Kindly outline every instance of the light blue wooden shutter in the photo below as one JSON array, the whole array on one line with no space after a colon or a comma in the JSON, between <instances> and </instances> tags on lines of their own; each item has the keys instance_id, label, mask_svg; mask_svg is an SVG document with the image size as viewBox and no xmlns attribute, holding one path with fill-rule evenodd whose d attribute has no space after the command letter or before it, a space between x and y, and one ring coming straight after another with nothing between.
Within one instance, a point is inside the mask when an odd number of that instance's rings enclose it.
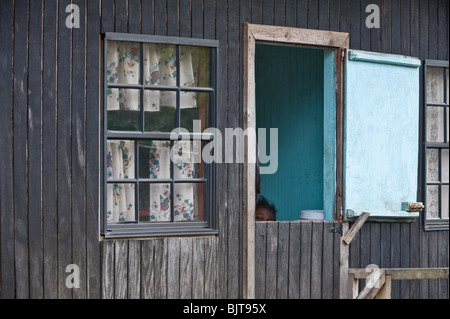
<instances>
[{"instance_id":1,"label":"light blue wooden shutter","mask_svg":"<svg viewBox=\"0 0 450 319\"><path fill-rule=\"evenodd\" d=\"M344 139L344 216L348 221L356 218L363 212L371 213L369 219L383 221L410 221L417 217L419 213L401 212L401 202L416 202L417 198L419 137L419 74L420 60L409 57L352 50L348 50L346 58L345 73L345 116Z\"/></svg>"}]
</instances>

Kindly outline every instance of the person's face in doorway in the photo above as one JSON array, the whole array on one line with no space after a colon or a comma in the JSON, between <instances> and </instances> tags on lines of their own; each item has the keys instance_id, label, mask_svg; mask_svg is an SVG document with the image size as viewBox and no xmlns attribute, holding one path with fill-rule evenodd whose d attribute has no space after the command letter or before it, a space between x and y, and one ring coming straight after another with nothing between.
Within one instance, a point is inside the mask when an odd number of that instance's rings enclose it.
<instances>
[{"instance_id":1,"label":"person's face in doorway","mask_svg":"<svg viewBox=\"0 0 450 319\"><path fill-rule=\"evenodd\" d=\"M255 221L275 221L275 217L273 213L270 209L263 207L258 207L255 212Z\"/></svg>"}]
</instances>

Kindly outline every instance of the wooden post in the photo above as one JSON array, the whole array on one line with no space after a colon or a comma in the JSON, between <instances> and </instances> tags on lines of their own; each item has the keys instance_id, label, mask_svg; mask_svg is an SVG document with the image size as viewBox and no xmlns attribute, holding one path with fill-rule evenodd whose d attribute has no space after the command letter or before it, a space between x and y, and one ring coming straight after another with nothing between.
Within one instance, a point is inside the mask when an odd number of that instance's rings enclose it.
<instances>
[{"instance_id":1,"label":"wooden post","mask_svg":"<svg viewBox=\"0 0 450 319\"><path fill-rule=\"evenodd\" d=\"M343 236L340 236L339 247L339 272L340 276L339 285L339 299L345 299L349 298L348 293L348 279L349 273L348 275L349 263L349 247L343 240ZM348 222L342 222L342 235L346 234L349 228Z\"/></svg>"},{"instance_id":2,"label":"wooden post","mask_svg":"<svg viewBox=\"0 0 450 319\"><path fill-rule=\"evenodd\" d=\"M391 299L391 281L392 279L390 275L385 275L385 283L376 295L376 299Z\"/></svg>"}]
</instances>

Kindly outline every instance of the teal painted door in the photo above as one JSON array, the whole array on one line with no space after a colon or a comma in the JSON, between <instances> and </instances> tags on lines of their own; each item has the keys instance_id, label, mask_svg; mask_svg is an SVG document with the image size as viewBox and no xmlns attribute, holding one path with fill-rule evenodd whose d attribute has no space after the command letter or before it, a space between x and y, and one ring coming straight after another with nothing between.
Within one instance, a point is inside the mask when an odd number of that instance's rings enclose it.
<instances>
[{"instance_id":1,"label":"teal painted door","mask_svg":"<svg viewBox=\"0 0 450 319\"><path fill-rule=\"evenodd\" d=\"M298 220L301 210L317 209L323 210L325 201L328 215L332 216L334 193L335 132L334 117L335 107L334 55L327 50L266 44L257 44L255 58L256 94L256 118L257 128L266 128L266 141L269 141L269 128L278 128L278 171L274 174L261 175L261 194L274 203L277 209L277 220ZM325 137L327 131L332 136L331 141ZM324 184L329 185L328 192L324 192ZM324 196L331 197L331 201L324 200ZM329 66L328 72L324 71L325 65ZM329 86L328 90L324 89L324 83ZM270 150L269 146L265 149Z\"/></svg>"},{"instance_id":2,"label":"teal painted door","mask_svg":"<svg viewBox=\"0 0 450 319\"><path fill-rule=\"evenodd\" d=\"M416 58L351 50L347 54L345 70L345 86L344 171L344 184L345 212L360 211L370 212L373 218L386 216L391 217L401 217L401 202L415 202L417 191L419 139L419 71L420 61Z\"/></svg>"}]
</instances>

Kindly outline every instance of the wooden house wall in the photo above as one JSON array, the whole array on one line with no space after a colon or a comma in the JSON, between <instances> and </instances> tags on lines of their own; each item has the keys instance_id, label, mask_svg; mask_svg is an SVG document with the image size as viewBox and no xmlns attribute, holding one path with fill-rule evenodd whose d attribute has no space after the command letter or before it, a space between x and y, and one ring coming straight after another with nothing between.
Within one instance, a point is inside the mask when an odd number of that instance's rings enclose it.
<instances>
[{"instance_id":1,"label":"wooden house wall","mask_svg":"<svg viewBox=\"0 0 450 319\"><path fill-rule=\"evenodd\" d=\"M146 240L101 240L99 234L101 160L100 155L100 99L101 45L99 33L109 31L215 39L220 40L218 128L242 127L243 22L350 32L350 48L416 56L422 59L448 59L448 1L438 0L170 0L1 0L0 5L0 118L2 122L0 129L1 294L3 298L75 298L212 296L218 298L242 298L242 190L243 168L241 164L219 165L217 200L220 233L217 237L165 238ZM365 224L351 246L350 267L362 267L370 263L393 267L419 267L448 266L448 231L424 232L420 221L412 224ZM394 282L394 298L448 296L448 280L431 281ZM310 230L312 238L322 238L322 256L336 260L336 238L325 232L325 225L293 223L276 223L278 229L289 226L290 234L306 235ZM381 11L382 28L369 30L365 26L365 6L370 3L379 4ZM64 23L68 15L64 10L69 3L77 4L80 9L80 29L68 29ZM77 264L80 268L81 288L68 289L65 283L67 275L65 269L68 264ZM257 225L266 229L266 239L273 242L274 225ZM145 272L156 263L161 263L160 273ZM276 247L283 254L289 252L282 240ZM336 293L324 290L321 297L336 297ZM264 282L267 297L275 295ZM320 275L316 272L307 280L318 280ZM310 246L312 253L320 252L320 247ZM320 296L312 290L304 296ZM197 268L197 259L205 267ZM270 270L267 258L264 269ZM180 274L189 274L193 270L190 279ZM286 276L276 279L285 282Z\"/></svg>"}]
</instances>

